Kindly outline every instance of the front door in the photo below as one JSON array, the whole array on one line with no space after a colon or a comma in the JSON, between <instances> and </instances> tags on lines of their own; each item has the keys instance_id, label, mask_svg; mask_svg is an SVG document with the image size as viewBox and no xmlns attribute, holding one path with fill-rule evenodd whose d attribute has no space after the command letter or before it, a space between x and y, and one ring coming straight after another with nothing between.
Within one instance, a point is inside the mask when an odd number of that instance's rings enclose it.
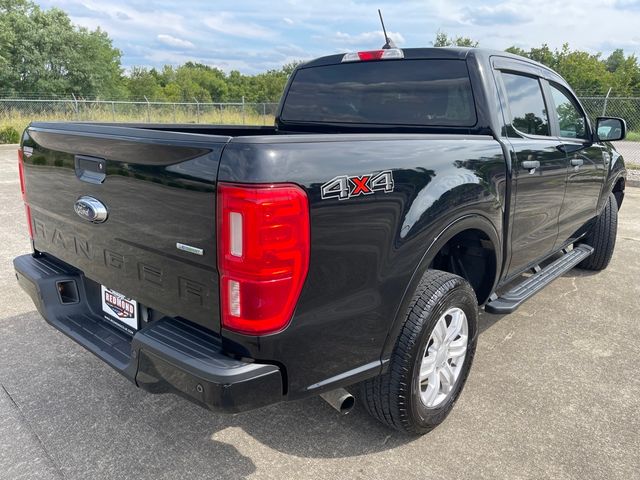
<instances>
[{"instance_id":1,"label":"front door","mask_svg":"<svg viewBox=\"0 0 640 480\"><path fill-rule=\"evenodd\" d=\"M559 217L559 232L556 244L557 249L581 235L589 225L589 220L595 217L597 207L610 159L607 149L602 143L592 143L592 137L586 117L578 102L568 90L561 86L550 82L549 87L559 128L562 147L568 159L568 171L566 189Z\"/></svg>"}]
</instances>

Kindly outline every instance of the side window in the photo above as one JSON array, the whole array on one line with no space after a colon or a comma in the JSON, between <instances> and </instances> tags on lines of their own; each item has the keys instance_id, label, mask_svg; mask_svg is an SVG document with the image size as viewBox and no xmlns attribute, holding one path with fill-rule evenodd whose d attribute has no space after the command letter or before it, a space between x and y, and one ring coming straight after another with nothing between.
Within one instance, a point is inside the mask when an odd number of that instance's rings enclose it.
<instances>
[{"instance_id":1,"label":"side window","mask_svg":"<svg viewBox=\"0 0 640 480\"><path fill-rule=\"evenodd\" d=\"M549 123L546 109L540 84L537 78L516 74L503 72L502 77L506 90L507 97L512 118L511 119L513 127L525 134L549 136Z\"/></svg>"},{"instance_id":2,"label":"side window","mask_svg":"<svg viewBox=\"0 0 640 480\"><path fill-rule=\"evenodd\" d=\"M557 86L550 84L552 96L556 109L559 125L561 137L584 139L588 137L585 117L577 107L569 95Z\"/></svg>"}]
</instances>

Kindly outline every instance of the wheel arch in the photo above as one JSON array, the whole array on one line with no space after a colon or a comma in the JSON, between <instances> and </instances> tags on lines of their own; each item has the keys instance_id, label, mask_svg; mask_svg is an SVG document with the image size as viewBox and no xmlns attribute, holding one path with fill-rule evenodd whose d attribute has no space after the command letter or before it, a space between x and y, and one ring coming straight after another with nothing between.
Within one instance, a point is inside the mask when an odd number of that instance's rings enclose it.
<instances>
[{"instance_id":1,"label":"wheel arch","mask_svg":"<svg viewBox=\"0 0 640 480\"><path fill-rule=\"evenodd\" d=\"M416 267L407 286L404 291L402 299L396 311L392 324L389 329L382 353L383 366L390 356L402 326L402 319L410 304L415 290L424 274L433 264L434 260L446 245L458 236L467 232L481 232L491 244L494 254L494 273L490 288L487 289L486 298L478 298L480 304L484 303L495 289L501 273L503 247L502 242L495 227L491 221L482 215L474 214L461 217L449 223L433 241L425 251L420 261Z\"/></svg>"},{"instance_id":2,"label":"wheel arch","mask_svg":"<svg viewBox=\"0 0 640 480\"><path fill-rule=\"evenodd\" d=\"M623 176L619 176L615 181L611 192L614 196L616 200L618 209L620 209L624 198L625 190L625 179Z\"/></svg>"}]
</instances>

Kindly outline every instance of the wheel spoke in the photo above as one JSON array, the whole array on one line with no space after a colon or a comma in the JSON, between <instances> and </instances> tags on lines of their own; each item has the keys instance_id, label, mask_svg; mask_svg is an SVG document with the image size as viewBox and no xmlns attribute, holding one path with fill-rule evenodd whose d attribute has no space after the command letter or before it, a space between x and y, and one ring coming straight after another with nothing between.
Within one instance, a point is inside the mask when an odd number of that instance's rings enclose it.
<instances>
[{"instance_id":1,"label":"wheel spoke","mask_svg":"<svg viewBox=\"0 0 640 480\"><path fill-rule=\"evenodd\" d=\"M445 340L445 342L451 342L457 338L460 334L462 329L465 318L464 317L464 313L458 309L451 313L452 318L447 330Z\"/></svg>"},{"instance_id":2,"label":"wheel spoke","mask_svg":"<svg viewBox=\"0 0 640 480\"><path fill-rule=\"evenodd\" d=\"M444 316L439 319L434 328L432 333L432 337L435 343L438 347L444 343L446 337L447 331L447 327L446 322Z\"/></svg>"},{"instance_id":3,"label":"wheel spoke","mask_svg":"<svg viewBox=\"0 0 640 480\"><path fill-rule=\"evenodd\" d=\"M427 406L432 406L441 389L440 376L435 370L430 377L428 383L427 387L426 392L423 393L423 400Z\"/></svg>"},{"instance_id":4,"label":"wheel spoke","mask_svg":"<svg viewBox=\"0 0 640 480\"><path fill-rule=\"evenodd\" d=\"M448 354L448 358L455 361L466 354L467 348L467 340L466 335L453 342L449 343Z\"/></svg>"},{"instance_id":5,"label":"wheel spoke","mask_svg":"<svg viewBox=\"0 0 640 480\"><path fill-rule=\"evenodd\" d=\"M453 371L451 367L447 362L439 369L439 373L441 378L441 388L443 391L443 393L448 393L451 389L455 381L455 376Z\"/></svg>"},{"instance_id":6,"label":"wheel spoke","mask_svg":"<svg viewBox=\"0 0 640 480\"><path fill-rule=\"evenodd\" d=\"M422 361L420 370L419 379L420 383L421 383L433 374L435 369L435 356L425 356Z\"/></svg>"}]
</instances>

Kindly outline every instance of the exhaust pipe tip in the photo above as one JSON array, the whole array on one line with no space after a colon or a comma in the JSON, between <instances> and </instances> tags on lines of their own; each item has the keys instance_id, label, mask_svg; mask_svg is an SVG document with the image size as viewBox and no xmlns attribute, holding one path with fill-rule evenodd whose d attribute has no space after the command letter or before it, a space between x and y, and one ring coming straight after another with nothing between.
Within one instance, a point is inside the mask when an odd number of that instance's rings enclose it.
<instances>
[{"instance_id":1,"label":"exhaust pipe tip","mask_svg":"<svg viewBox=\"0 0 640 480\"><path fill-rule=\"evenodd\" d=\"M319 394L329 405L342 415L346 415L352 411L355 405L355 398L349 392L342 388Z\"/></svg>"}]
</instances>

